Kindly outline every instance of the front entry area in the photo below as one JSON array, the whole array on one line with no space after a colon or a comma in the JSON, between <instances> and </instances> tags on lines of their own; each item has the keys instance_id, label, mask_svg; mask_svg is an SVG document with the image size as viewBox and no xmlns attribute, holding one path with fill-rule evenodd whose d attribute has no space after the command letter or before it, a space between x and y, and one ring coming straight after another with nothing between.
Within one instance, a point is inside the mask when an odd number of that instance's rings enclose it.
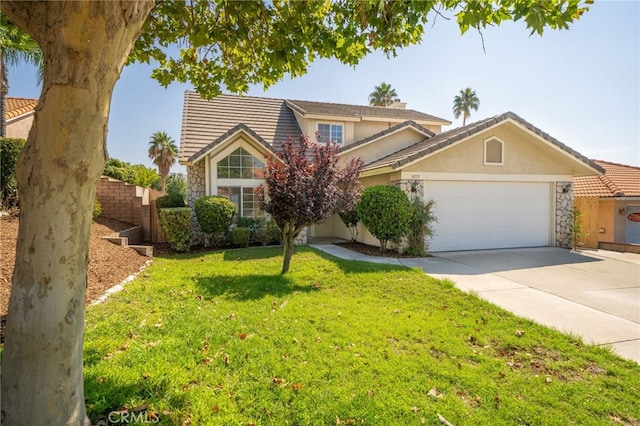
<instances>
[{"instance_id":1,"label":"front entry area","mask_svg":"<svg viewBox=\"0 0 640 426\"><path fill-rule=\"evenodd\" d=\"M436 233L429 243L429 251L452 251L547 246L552 245L552 230L553 217L551 183L547 182L481 182L459 181L426 181L425 186L425 199L435 199L435 214L438 221L435 226Z\"/></svg>"}]
</instances>

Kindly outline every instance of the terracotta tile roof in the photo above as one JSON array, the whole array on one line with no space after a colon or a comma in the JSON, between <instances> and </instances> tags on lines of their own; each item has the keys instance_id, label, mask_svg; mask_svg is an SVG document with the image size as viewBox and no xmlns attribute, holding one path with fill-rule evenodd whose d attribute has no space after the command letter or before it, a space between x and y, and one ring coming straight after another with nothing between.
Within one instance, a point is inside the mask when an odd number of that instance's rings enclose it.
<instances>
[{"instance_id":1,"label":"terracotta tile roof","mask_svg":"<svg viewBox=\"0 0 640 426\"><path fill-rule=\"evenodd\" d=\"M401 168L407 164L418 160L429 154L430 154L496 125L502 122L510 119L552 144L564 151L573 157L597 171L604 172L599 166L578 152L563 144L540 129L529 123L511 111L503 114L492 117L441 133L431 138L427 138L413 145L375 161L365 166L365 170L369 170L384 167L391 167L395 169Z\"/></svg>"},{"instance_id":2,"label":"terracotta tile roof","mask_svg":"<svg viewBox=\"0 0 640 426\"><path fill-rule=\"evenodd\" d=\"M6 105L6 120L18 117L21 115L34 111L38 103L37 99L20 98L10 97L5 97Z\"/></svg>"},{"instance_id":3,"label":"terracotta tile roof","mask_svg":"<svg viewBox=\"0 0 640 426\"><path fill-rule=\"evenodd\" d=\"M606 172L602 175L597 176L577 177L573 179L573 185L574 197L640 197L640 167L631 166L598 160L593 160Z\"/></svg>"},{"instance_id":4,"label":"terracotta tile roof","mask_svg":"<svg viewBox=\"0 0 640 426\"><path fill-rule=\"evenodd\" d=\"M334 103L319 102L296 100L287 100L287 105L296 111L303 115L319 115L345 117L361 118L365 117L381 119L386 119L403 122L410 120L417 122L427 122L437 124L448 125L452 122L432 115L409 109L403 109L368 106L353 105Z\"/></svg>"},{"instance_id":5,"label":"terracotta tile roof","mask_svg":"<svg viewBox=\"0 0 640 426\"><path fill-rule=\"evenodd\" d=\"M347 145L342 146L339 150L341 152L347 151L357 147L368 143L405 128L412 128L421 133L426 137L431 137L435 136L435 133L428 129L412 121L407 121L391 127L385 130L372 135L368 137Z\"/></svg>"},{"instance_id":6,"label":"terracotta tile roof","mask_svg":"<svg viewBox=\"0 0 640 426\"><path fill-rule=\"evenodd\" d=\"M245 126L269 144L277 147L289 137L298 137L302 134L294 115L282 99L276 99L246 96L241 97L233 95L221 95L211 100L204 100L195 92L185 91L179 158L180 162L186 162L200 151L240 124Z\"/></svg>"}]
</instances>

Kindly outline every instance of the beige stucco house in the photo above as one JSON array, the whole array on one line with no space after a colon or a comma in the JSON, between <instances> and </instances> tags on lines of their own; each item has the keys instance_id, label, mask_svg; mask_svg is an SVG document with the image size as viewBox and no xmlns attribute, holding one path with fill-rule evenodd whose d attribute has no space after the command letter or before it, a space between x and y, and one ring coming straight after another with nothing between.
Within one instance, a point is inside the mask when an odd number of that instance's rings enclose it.
<instances>
[{"instance_id":1,"label":"beige stucco house","mask_svg":"<svg viewBox=\"0 0 640 426\"><path fill-rule=\"evenodd\" d=\"M37 99L6 97L6 137L11 138L20 138L26 140L32 125L34 113L38 102Z\"/></svg>"},{"instance_id":2,"label":"beige stucco house","mask_svg":"<svg viewBox=\"0 0 640 426\"><path fill-rule=\"evenodd\" d=\"M574 178L574 204L580 211L582 215L582 226L584 235L582 242L584 247L593 248L606 248L623 249L619 247L612 247L612 244L631 244L640 245L640 167L631 166L602 161L593 160L606 172L602 175L579 177ZM640 246L636 246L635 252L640 252ZM626 249L632 251L632 247Z\"/></svg>"},{"instance_id":3,"label":"beige stucco house","mask_svg":"<svg viewBox=\"0 0 640 426\"><path fill-rule=\"evenodd\" d=\"M343 161L359 155L367 164L360 176L364 186L382 184L399 186L410 196L436 200L436 234L429 244L430 251L444 251L535 246L566 246L568 242L568 215L572 205L572 178L579 176L599 175L603 171L598 165L512 113L507 113L443 132L442 127L452 124L447 120L409 109L400 103L389 108L304 101L222 95L210 101L203 100L196 93L186 92L185 97L179 162L187 167L189 204L201 195L226 195L235 202L241 216L258 214L258 206L253 190L262 183L262 169L265 154L277 151L282 141L305 134L319 143L338 142ZM334 236L348 238L350 233L336 216L308 230L308 237ZM372 245L378 242L362 227L359 233L361 241Z\"/></svg>"}]
</instances>

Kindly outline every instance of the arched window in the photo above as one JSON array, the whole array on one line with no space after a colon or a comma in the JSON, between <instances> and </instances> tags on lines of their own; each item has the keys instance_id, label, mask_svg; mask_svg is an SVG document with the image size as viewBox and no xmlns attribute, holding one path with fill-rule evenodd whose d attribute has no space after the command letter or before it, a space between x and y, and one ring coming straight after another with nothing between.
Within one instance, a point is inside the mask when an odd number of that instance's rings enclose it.
<instances>
[{"instance_id":1,"label":"arched window","mask_svg":"<svg viewBox=\"0 0 640 426\"><path fill-rule=\"evenodd\" d=\"M217 177L220 179L264 179L264 175L263 170L264 164L244 149L243 148L239 148L217 163Z\"/></svg>"},{"instance_id":2,"label":"arched window","mask_svg":"<svg viewBox=\"0 0 640 426\"><path fill-rule=\"evenodd\" d=\"M504 143L500 140L494 137L484 140L484 165L504 165Z\"/></svg>"}]
</instances>

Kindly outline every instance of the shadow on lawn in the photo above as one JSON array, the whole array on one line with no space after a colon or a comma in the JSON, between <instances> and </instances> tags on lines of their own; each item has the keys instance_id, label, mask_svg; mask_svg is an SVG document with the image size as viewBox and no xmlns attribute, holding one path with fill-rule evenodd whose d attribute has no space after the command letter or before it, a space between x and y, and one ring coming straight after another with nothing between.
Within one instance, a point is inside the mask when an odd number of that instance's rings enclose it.
<instances>
[{"instance_id":1,"label":"shadow on lawn","mask_svg":"<svg viewBox=\"0 0 640 426\"><path fill-rule=\"evenodd\" d=\"M196 278L195 282L199 288L203 297L210 299L218 297L226 297L241 301L246 300L254 300L269 296L282 296L288 294L299 292L307 293L320 290L320 286L310 285L300 285L296 284L286 276L278 275L268 275L252 274L243 276L225 275Z\"/></svg>"},{"instance_id":2,"label":"shadow on lawn","mask_svg":"<svg viewBox=\"0 0 640 426\"><path fill-rule=\"evenodd\" d=\"M153 404L147 406L146 404L136 407L126 405L137 396L143 401L148 399L149 397L159 399L166 395L172 385L169 377L141 377L137 382L124 384L115 382L111 379L90 374L85 374L84 383L87 412L92 424L104 424L145 423L154 424L160 422L164 424L179 424L178 419L171 419L171 413L167 412L160 413L154 410ZM171 405L175 408L185 407L189 403L184 395L173 392L171 398Z\"/></svg>"}]
</instances>

